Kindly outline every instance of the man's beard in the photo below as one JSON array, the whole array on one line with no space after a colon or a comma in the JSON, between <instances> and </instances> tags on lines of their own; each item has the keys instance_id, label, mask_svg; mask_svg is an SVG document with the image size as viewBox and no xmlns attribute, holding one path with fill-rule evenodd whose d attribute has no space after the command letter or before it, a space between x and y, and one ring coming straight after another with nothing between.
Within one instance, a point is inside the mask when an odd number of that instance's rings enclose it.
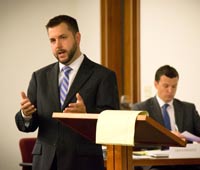
<instances>
[{"instance_id":1,"label":"man's beard","mask_svg":"<svg viewBox=\"0 0 200 170\"><path fill-rule=\"evenodd\" d=\"M74 44L71 50L65 52L69 53L68 54L68 58L67 59L63 61L59 60L58 54L56 54L56 59L57 57L58 61L65 65L66 65L72 61L74 57L77 50L77 43L74 43Z\"/></svg>"}]
</instances>

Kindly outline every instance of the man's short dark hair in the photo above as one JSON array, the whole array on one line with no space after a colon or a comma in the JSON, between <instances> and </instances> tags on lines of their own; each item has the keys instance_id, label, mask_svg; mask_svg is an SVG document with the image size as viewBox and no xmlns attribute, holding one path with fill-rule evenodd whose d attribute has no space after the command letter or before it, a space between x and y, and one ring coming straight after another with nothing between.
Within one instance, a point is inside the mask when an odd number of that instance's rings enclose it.
<instances>
[{"instance_id":1,"label":"man's short dark hair","mask_svg":"<svg viewBox=\"0 0 200 170\"><path fill-rule=\"evenodd\" d=\"M179 75L177 71L177 70L169 65L163 65L165 66L161 66L156 72L155 77L155 81L159 81L161 76L165 75L166 76L170 78L173 78L178 77L179 79Z\"/></svg>"},{"instance_id":2,"label":"man's short dark hair","mask_svg":"<svg viewBox=\"0 0 200 170\"><path fill-rule=\"evenodd\" d=\"M66 15L59 15L55 17L51 19L50 19L46 26L46 29L54 27L62 23L63 23L67 24L68 28L75 34L75 33L79 32L78 24L77 23L76 19L70 16Z\"/></svg>"}]
</instances>

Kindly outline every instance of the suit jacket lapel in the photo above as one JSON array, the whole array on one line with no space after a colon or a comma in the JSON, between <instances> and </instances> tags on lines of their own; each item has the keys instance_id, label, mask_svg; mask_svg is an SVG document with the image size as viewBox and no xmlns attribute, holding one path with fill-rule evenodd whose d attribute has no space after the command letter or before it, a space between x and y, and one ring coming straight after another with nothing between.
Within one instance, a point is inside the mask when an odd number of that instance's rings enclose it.
<instances>
[{"instance_id":1,"label":"suit jacket lapel","mask_svg":"<svg viewBox=\"0 0 200 170\"><path fill-rule=\"evenodd\" d=\"M84 55L84 59L78 71L73 83L72 84L70 88L67 96L65 101L63 105L63 108L67 106L66 105L70 102L75 102L76 98L75 97L76 93L80 91L79 90L85 83L91 75L93 72L93 64L91 64L92 62L85 56Z\"/></svg>"},{"instance_id":2,"label":"suit jacket lapel","mask_svg":"<svg viewBox=\"0 0 200 170\"><path fill-rule=\"evenodd\" d=\"M183 108L180 103L179 104L175 98L173 103L174 107L174 111L175 117L175 121L180 131L182 130L183 126L183 119L184 115L183 117L184 112Z\"/></svg>"},{"instance_id":3,"label":"suit jacket lapel","mask_svg":"<svg viewBox=\"0 0 200 170\"><path fill-rule=\"evenodd\" d=\"M58 82L59 65L59 64L57 62L54 66L53 64L52 70L47 73L47 77L51 91L53 92L48 94L52 94L51 99L52 97L52 101L53 99L56 107L56 110L54 111L59 111L61 110L60 107L59 91Z\"/></svg>"},{"instance_id":4,"label":"suit jacket lapel","mask_svg":"<svg viewBox=\"0 0 200 170\"><path fill-rule=\"evenodd\" d=\"M160 106L155 96L152 100L152 105L151 103L152 108L151 106L152 112L151 110L152 116L156 121L157 121L164 125L164 123L161 110L160 107Z\"/></svg>"}]
</instances>

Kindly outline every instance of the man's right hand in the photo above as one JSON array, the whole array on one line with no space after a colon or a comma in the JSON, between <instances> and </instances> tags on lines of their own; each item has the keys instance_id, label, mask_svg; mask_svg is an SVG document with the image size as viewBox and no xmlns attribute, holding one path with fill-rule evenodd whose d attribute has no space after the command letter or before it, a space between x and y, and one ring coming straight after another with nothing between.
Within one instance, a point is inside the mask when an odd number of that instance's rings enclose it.
<instances>
[{"instance_id":1,"label":"man's right hand","mask_svg":"<svg viewBox=\"0 0 200 170\"><path fill-rule=\"evenodd\" d=\"M31 103L29 99L24 92L21 92L21 94L22 100L20 104L21 104L21 109L24 115L27 116L31 116L36 110L35 106Z\"/></svg>"}]
</instances>

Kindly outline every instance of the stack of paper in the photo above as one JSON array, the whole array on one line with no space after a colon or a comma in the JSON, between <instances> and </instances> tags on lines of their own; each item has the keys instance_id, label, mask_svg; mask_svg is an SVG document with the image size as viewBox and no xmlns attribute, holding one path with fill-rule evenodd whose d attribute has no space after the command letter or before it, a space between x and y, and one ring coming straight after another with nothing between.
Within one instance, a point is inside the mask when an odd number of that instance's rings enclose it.
<instances>
[{"instance_id":1,"label":"stack of paper","mask_svg":"<svg viewBox=\"0 0 200 170\"><path fill-rule=\"evenodd\" d=\"M159 150L151 150L137 151L133 151L133 158L135 159L139 158L137 159L143 159L150 158L154 157L152 158L165 158L169 157L169 150L161 150L157 149Z\"/></svg>"},{"instance_id":2,"label":"stack of paper","mask_svg":"<svg viewBox=\"0 0 200 170\"><path fill-rule=\"evenodd\" d=\"M134 145L135 123L138 115L141 114L148 114L147 112L143 111L138 111L120 110L108 110L101 112L99 116L98 117L96 131L96 143L100 144L104 144L121 145L134 146Z\"/></svg>"}]
</instances>

